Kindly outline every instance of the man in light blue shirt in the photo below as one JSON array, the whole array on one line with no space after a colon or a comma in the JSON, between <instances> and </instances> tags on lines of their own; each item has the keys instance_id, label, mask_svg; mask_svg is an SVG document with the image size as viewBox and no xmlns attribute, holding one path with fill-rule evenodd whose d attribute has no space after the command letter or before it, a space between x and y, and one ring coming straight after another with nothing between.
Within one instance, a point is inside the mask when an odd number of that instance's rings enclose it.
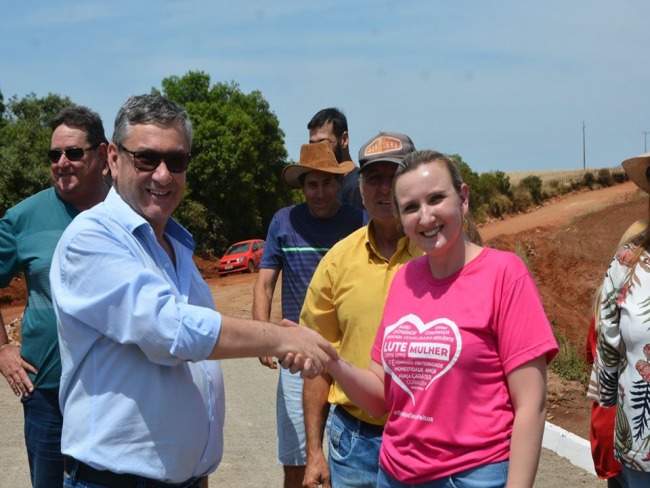
<instances>
[{"instance_id":1,"label":"man in light blue shirt","mask_svg":"<svg viewBox=\"0 0 650 488\"><path fill-rule=\"evenodd\" d=\"M215 311L211 293L192 260L194 243L190 234L170 217L183 197L191 150L192 128L186 112L171 101L156 95L131 96L118 112L107 158L115 184L103 203L79 215L65 231L55 251L50 274L53 302L57 317L62 366L60 401L63 413L62 451L65 457L64 487L97 486L141 486L194 487L220 464L223 449L224 391L219 361L207 360L240 357L274 356L283 358L283 366L312 378L338 355L327 343L302 328L289 329L262 322L226 317Z\"/></svg>"}]
</instances>

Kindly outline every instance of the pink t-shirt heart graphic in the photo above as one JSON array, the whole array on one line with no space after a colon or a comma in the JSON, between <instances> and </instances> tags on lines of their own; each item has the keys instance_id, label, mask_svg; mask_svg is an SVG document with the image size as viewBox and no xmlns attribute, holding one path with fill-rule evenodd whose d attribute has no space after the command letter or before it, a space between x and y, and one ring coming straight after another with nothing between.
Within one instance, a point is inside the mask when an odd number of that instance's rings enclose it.
<instances>
[{"instance_id":1,"label":"pink t-shirt heart graphic","mask_svg":"<svg viewBox=\"0 0 650 488\"><path fill-rule=\"evenodd\" d=\"M462 342L459 330L455 323L445 318L440 318L425 324L418 316L411 314L402 318L394 324L386 327L382 347L382 360L385 371L392 376L394 382L408 393L415 405L414 390L427 390L432 383L450 370L457 360L462 349Z\"/></svg>"}]
</instances>

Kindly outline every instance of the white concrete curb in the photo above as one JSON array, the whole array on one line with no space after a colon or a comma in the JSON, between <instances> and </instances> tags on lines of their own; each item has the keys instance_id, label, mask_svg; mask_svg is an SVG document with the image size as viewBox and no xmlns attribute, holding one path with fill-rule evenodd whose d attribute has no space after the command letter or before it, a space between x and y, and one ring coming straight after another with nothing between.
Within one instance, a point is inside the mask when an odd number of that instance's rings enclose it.
<instances>
[{"instance_id":1,"label":"white concrete curb","mask_svg":"<svg viewBox=\"0 0 650 488\"><path fill-rule=\"evenodd\" d=\"M545 421L545 429L543 439L543 447L552 451L558 455L567 459L574 465L594 475L596 475L591 452L590 442L551 423Z\"/></svg>"}]
</instances>

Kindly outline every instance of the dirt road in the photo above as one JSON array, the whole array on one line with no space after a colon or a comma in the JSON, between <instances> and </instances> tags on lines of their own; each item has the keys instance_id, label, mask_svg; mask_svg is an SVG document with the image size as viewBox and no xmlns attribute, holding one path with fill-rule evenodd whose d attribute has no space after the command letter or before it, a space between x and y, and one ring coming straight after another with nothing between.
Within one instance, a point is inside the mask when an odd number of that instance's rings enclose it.
<instances>
[{"instance_id":1,"label":"dirt road","mask_svg":"<svg viewBox=\"0 0 650 488\"><path fill-rule=\"evenodd\" d=\"M552 203L540 207L532 211L502 220L490 222L479 229L482 238L487 241L503 234L513 234L533 229L539 227L562 225L568 222L574 217L599 210L612 205L629 200L630 196L637 191L637 187L630 181L625 183L596 191L586 190L576 194L559 198Z\"/></svg>"}]
</instances>

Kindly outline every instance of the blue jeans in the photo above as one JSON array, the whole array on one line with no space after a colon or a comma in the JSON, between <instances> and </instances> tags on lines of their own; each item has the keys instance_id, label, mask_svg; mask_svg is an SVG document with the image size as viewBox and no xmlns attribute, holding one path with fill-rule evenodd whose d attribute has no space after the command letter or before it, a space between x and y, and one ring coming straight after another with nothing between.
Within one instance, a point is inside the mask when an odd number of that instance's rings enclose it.
<instances>
[{"instance_id":1,"label":"blue jeans","mask_svg":"<svg viewBox=\"0 0 650 488\"><path fill-rule=\"evenodd\" d=\"M623 476L624 475L620 474L616 476L611 478L607 478L607 488L626 488L625 483L623 479Z\"/></svg>"},{"instance_id":2,"label":"blue jeans","mask_svg":"<svg viewBox=\"0 0 650 488\"><path fill-rule=\"evenodd\" d=\"M32 485L35 488L60 487L63 474L63 458L61 452L62 415L59 407L58 396L58 390L50 389L35 389L30 395L21 399L24 413L24 433Z\"/></svg>"},{"instance_id":3,"label":"blue jeans","mask_svg":"<svg viewBox=\"0 0 650 488\"><path fill-rule=\"evenodd\" d=\"M379 465L379 454L382 436L382 427L372 426L353 417L340 406L333 409L330 421L328 442L329 457L328 461L332 487L339 488L376 488Z\"/></svg>"},{"instance_id":4,"label":"blue jeans","mask_svg":"<svg viewBox=\"0 0 650 488\"><path fill-rule=\"evenodd\" d=\"M622 464L622 475L624 486L627 488L646 487L650 486L650 472L640 471L632 469Z\"/></svg>"},{"instance_id":5,"label":"blue jeans","mask_svg":"<svg viewBox=\"0 0 650 488\"><path fill-rule=\"evenodd\" d=\"M377 484L377 488L408 488L412 487L429 488L502 488L506 485L509 461L502 461L481 466L467 470L436 480L415 485L401 482L387 474L384 470L380 468Z\"/></svg>"},{"instance_id":6,"label":"blue jeans","mask_svg":"<svg viewBox=\"0 0 650 488\"><path fill-rule=\"evenodd\" d=\"M62 483L63 488L106 488L105 486L93 483L90 483L77 480L75 476L72 476L68 474L64 474L63 479L63 485Z\"/></svg>"}]
</instances>

